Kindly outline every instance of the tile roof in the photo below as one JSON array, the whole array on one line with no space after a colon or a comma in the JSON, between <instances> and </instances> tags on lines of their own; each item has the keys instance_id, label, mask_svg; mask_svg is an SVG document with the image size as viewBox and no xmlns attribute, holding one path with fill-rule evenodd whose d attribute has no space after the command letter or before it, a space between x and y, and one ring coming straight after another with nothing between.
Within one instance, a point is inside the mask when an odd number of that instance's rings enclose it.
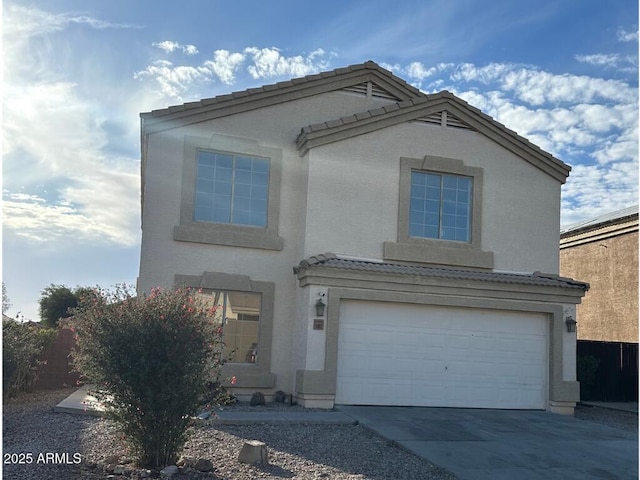
<instances>
[{"instance_id":1,"label":"tile roof","mask_svg":"<svg viewBox=\"0 0 640 480\"><path fill-rule=\"evenodd\" d=\"M221 105L247 97L271 95L280 91L289 90L293 87L304 87L317 82L348 74L358 74L370 72L378 73L396 82L401 88L406 90L406 97L424 95L421 91L371 60L363 63L339 68L329 71L309 75L259 87L234 92L183 104L141 113L141 117L146 118L158 117L200 108Z\"/></svg>"},{"instance_id":2,"label":"tile roof","mask_svg":"<svg viewBox=\"0 0 640 480\"><path fill-rule=\"evenodd\" d=\"M310 147L326 144L341 138L351 130L359 134L365 133L394 124L408 121L418 118L434 106L438 109L452 111L472 128L487 134L495 141L522 156L528 154L537 160L533 163L563 182L569 174L571 167L491 117L472 105L448 91L443 91L433 94L426 94L403 101L336 119L303 127L296 140L297 147L303 155Z\"/></svg>"},{"instance_id":3,"label":"tile roof","mask_svg":"<svg viewBox=\"0 0 640 480\"><path fill-rule=\"evenodd\" d=\"M636 205L599 216L595 218L573 224L561 229L561 235L594 228L599 228L608 224L615 223L628 217L638 216L640 206Z\"/></svg>"},{"instance_id":4,"label":"tile roof","mask_svg":"<svg viewBox=\"0 0 640 480\"><path fill-rule=\"evenodd\" d=\"M261 108L314 95L353 87L364 82L373 82L395 97L398 102L380 108L303 127L296 142L303 155L306 149L350 136L366 133L403 121L410 121L428 112L424 111L443 103L441 110L448 110L475 129L552 176L564 184L571 168L563 162L448 91L427 95L372 61L367 62L260 87L200 100L140 114L142 121L143 134L156 132Z\"/></svg>"},{"instance_id":5,"label":"tile roof","mask_svg":"<svg viewBox=\"0 0 640 480\"><path fill-rule=\"evenodd\" d=\"M339 257L331 253L325 253L302 260L298 266L293 269L295 274L316 267L341 269L362 272L449 279L465 280L552 287L580 289L585 291L589 289L589 284L551 274L536 272L532 274L523 274L479 271L410 265L348 259Z\"/></svg>"}]
</instances>

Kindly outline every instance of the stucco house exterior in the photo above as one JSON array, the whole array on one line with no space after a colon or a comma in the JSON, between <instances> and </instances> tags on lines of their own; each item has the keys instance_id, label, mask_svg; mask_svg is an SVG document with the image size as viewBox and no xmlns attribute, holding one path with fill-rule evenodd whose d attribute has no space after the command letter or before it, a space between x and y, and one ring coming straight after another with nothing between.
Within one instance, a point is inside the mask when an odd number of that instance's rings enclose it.
<instances>
[{"instance_id":1,"label":"stucco house exterior","mask_svg":"<svg viewBox=\"0 0 640 480\"><path fill-rule=\"evenodd\" d=\"M361 64L142 114L142 245L138 289L144 293L156 286L184 285L203 289L203 299L216 305L232 361L225 366L225 375L237 379L232 391L241 397L260 390L268 396L281 389L304 406L329 408L336 404L398 405L533 409L571 413L580 396L575 367L576 333L568 328L588 284L559 276L560 190L571 168L447 91L427 95L371 61Z\"/></svg>"},{"instance_id":2,"label":"stucco house exterior","mask_svg":"<svg viewBox=\"0 0 640 480\"><path fill-rule=\"evenodd\" d=\"M576 331L578 340L613 342L638 343L638 206L636 205L569 226L562 230L560 238L560 271L562 275L573 276L588 281L591 287L577 311L580 321Z\"/></svg>"}]
</instances>

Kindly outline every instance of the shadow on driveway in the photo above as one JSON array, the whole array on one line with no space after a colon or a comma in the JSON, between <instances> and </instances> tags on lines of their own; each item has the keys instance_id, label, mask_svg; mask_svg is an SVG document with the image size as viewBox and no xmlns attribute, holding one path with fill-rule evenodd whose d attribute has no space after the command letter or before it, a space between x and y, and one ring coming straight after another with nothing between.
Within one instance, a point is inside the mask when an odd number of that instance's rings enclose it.
<instances>
[{"instance_id":1,"label":"shadow on driveway","mask_svg":"<svg viewBox=\"0 0 640 480\"><path fill-rule=\"evenodd\" d=\"M499 480L560 479L564 480L607 479L638 479L638 434L565 416L542 411L401 407L339 406L338 409L377 433L456 475L459 480Z\"/></svg>"}]
</instances>

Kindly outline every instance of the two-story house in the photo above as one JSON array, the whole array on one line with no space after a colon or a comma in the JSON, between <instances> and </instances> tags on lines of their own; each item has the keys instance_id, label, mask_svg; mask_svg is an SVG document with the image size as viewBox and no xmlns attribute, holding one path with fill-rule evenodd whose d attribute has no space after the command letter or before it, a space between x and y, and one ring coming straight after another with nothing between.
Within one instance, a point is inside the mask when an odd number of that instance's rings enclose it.
<instances>
[{"instance_id":1,"label":"two-story house","mask_svg":"<svg viewBox=\"0 0 640 480\"><path fill-rule=\"evenodd\" d=\"M147 292L154 286L184 285L203 289L205 300L216 306L231 361L225 367L225 376L237 378L232 390L242 398L257 390L269 395L280 389L291 394L302 406L330 408L335 404L397 405L537 409L571 413L580 394L575 371L575 309L588 285L558 276L560 190L571 168L449 92L426 95L371 61L362 64L142 114L142 241L139 292Z\"/></svg>"}]
</instances>

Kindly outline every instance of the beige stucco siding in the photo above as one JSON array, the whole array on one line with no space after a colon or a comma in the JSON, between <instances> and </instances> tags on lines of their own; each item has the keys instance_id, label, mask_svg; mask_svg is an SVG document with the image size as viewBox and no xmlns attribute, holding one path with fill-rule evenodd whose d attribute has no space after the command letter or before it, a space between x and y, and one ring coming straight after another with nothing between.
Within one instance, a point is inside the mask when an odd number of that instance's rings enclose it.
<instances>
[{"instance_id":1,"label":"beige stucco siding","mask_svg":"<svg viewBox=\"0 0 640 480\"><path fill-rule=\"evenodd\" d=\"M579 279L589 283L590 287L581 304L577 306L577 334L579 340L591 340L615 342L638 342L638 232L636 231L560 250L561 275Z\"/></svg>"},{"instance_id":2,"label":"beige stucco siding","mask_svg":"<svg viewBox=\"0 0 640 480\"><path fill-rule=\"evenodd\" d=\"M223 272L249 276L253 281L272 282L275 286L270 371L277 376L277 389L293 391L295 371L301 368L319 368L325 352L319 346L325 333L311 330L302 311L314 302L315 291L306 293L295 301L300 291L291 269L307 256L327 252L382 259L384 242L397 242L400 157L419 158L429 155L461 160L468 166L484 169L481 250L493 252L495 270L530 272L537 270L553 273L558 271L557 247L559 223L560 183L477 132L418 123L406 123L312 149L302 158L296 148L296 138L304 126L375 108L390 101L343 93L333 92L147 135L145 139L146 156L142 246L139 291L144 292L156 286L172 286L176 275L201 275L205 272ZM186 137L203 139L207 147L218 149L216 138L237 138L279 151L281 160L277 234L282 240L282 249L261 249L178 241L174 240L174 228L180 224Z\"/></svg>"},{"instance_id":3,"label":"beige stucco siding","mask_svg":"<svg viewBox=\"0 0 640 480\"><path fill-rule=\"evenodd\" d=\"M484 169L482 224L482 250L494 252L494 268L498 270L529 272L536 270L558 273L557 249L559 225L560 184L541 171L475 132L416 123L406 123L370 134L363 135L313 149L307 154L309 165L309 185L305 235L304 256L329 251L350 255L382 259L382 242L397 240L398 204L400 157L422 158L428 155L464 160L465 165Z\"/></svg>"},{"instance_id":4,"label":"beige stucco siding","mask_svg":"<svg viewBox=\"0 0 640 480\"><path fill-rule=\"evenodd\" d=\"M145 292L156 286L172 286L176 275L201 275L204 271L227 272L248 276L255 281L275 282L275 296L271 371L277 375L278 388L290 392L293 388L293 376L297 365L292 365L292 350L306 356L306 345L292 345L293 335L292 323L297 317L295 299L297 287L292 268L301 260L306 209L307 166L295 147L295 139L302 126L334 117L377 107L390 101L380 100L367 101L361 96L337 93L328 94L283 104L149 135L147 139L147 163L145 171L145 184L154 188L146 188L144 193L143 228L139 290ZM173 228L179 224L185 141L186 135L205 138L215 135L241 137L282 151L282 160L278 234L283 240L283 250L277 251L174 241ZM210 148L217 148L214 140Z\"/></svg>"}]
</instances>

